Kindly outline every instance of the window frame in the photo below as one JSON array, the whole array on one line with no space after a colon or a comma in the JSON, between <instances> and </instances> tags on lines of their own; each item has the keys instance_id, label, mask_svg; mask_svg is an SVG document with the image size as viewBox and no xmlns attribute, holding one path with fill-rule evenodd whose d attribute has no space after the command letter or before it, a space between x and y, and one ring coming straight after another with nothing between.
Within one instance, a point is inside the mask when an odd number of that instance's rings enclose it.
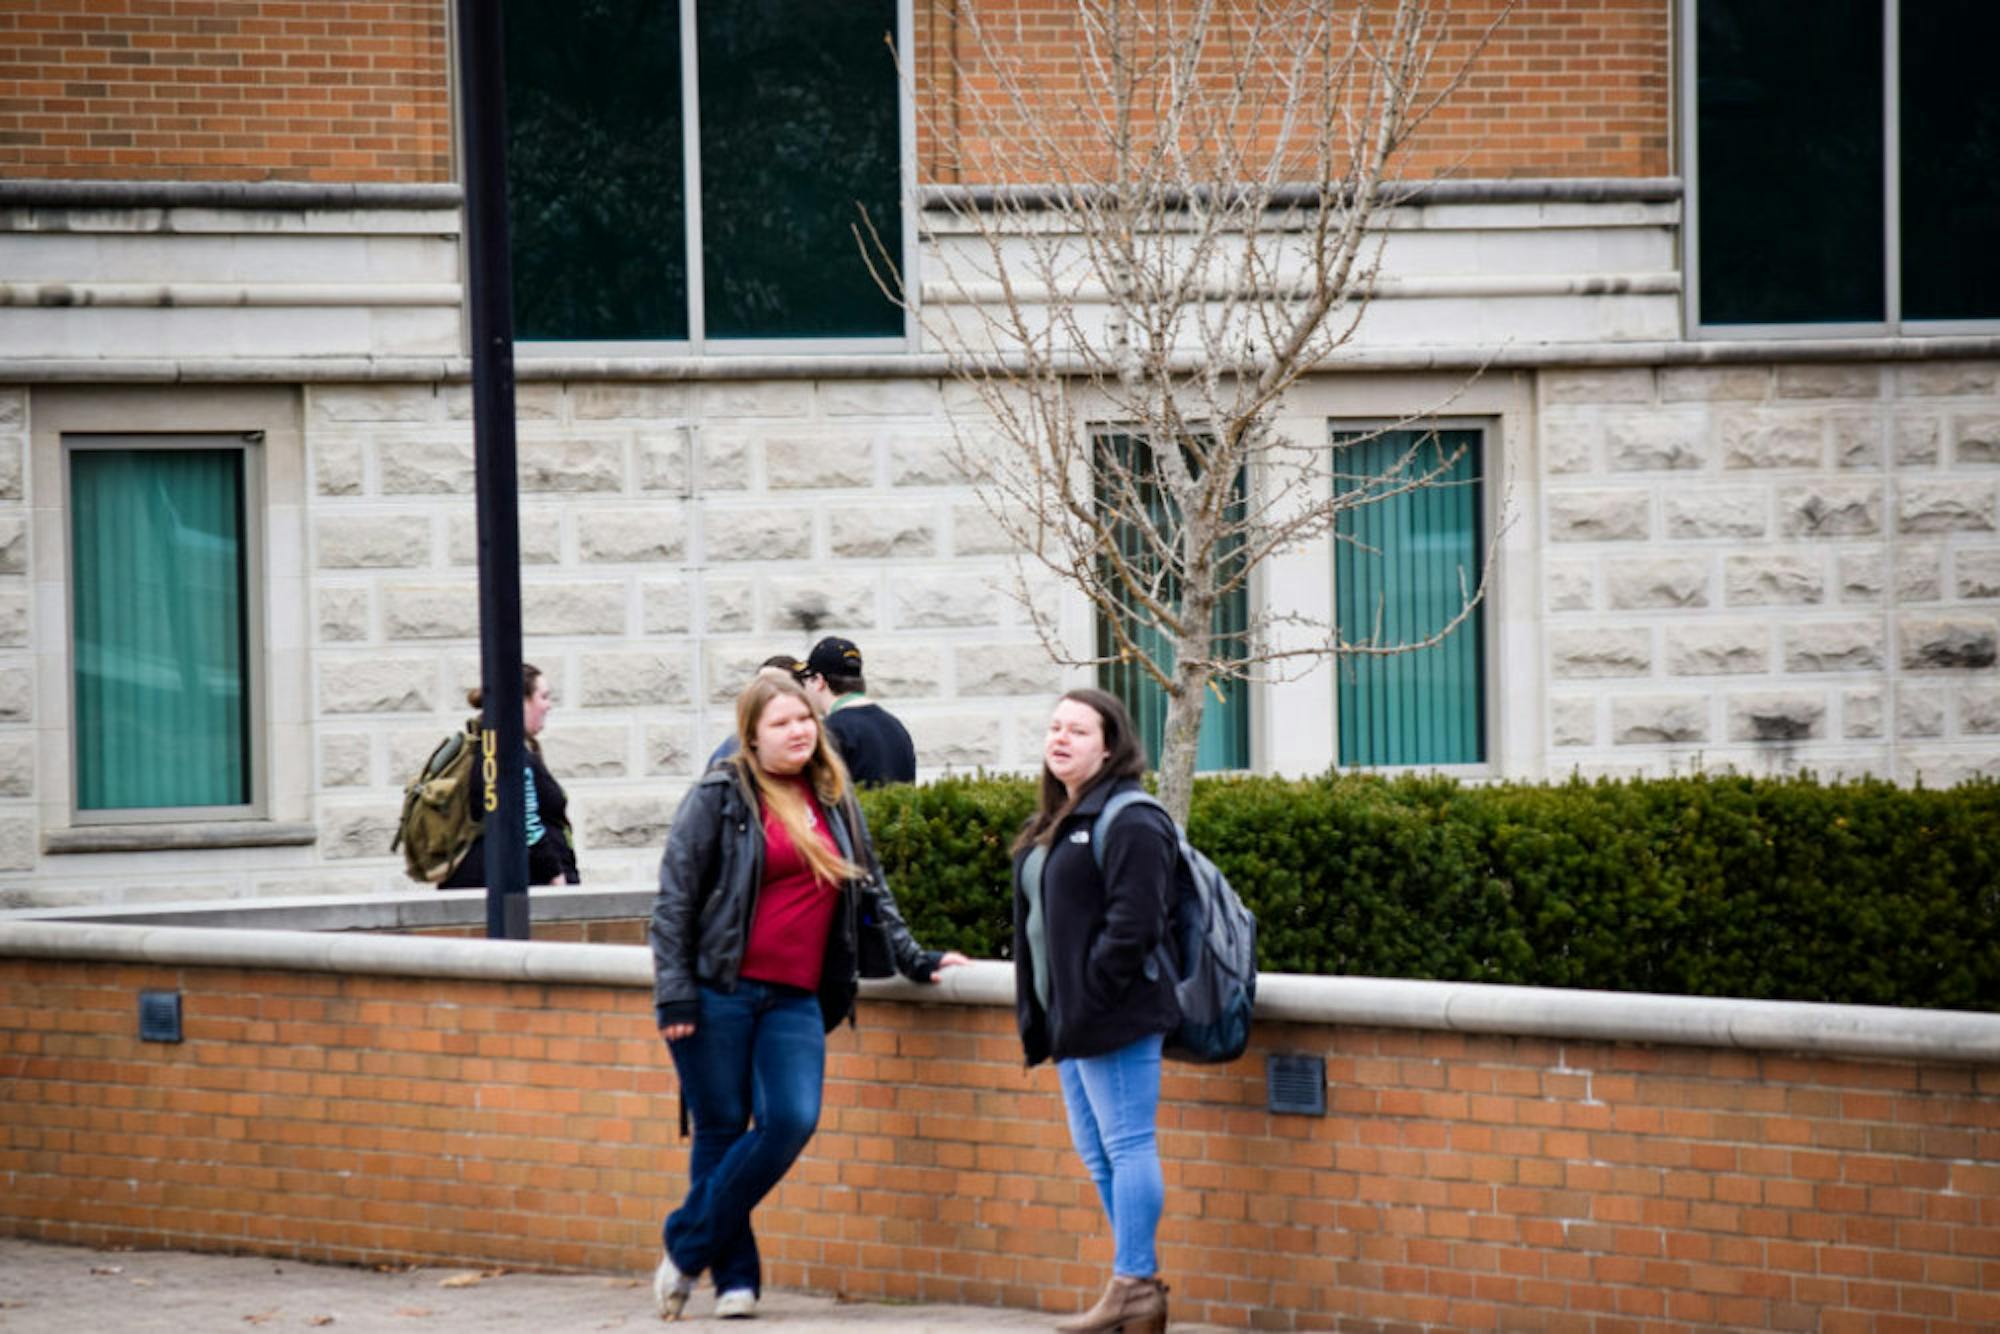
<instances>
[{"instance_id":1,"label":"window frame","mask_svg":"<svg viewBox=\"0 0 2000 1334\"><path fill-rule=\"evenodd\" d=\"M66 573L63 597L69 824L72 828L259 821L269 820L268 720L265 699L267 636L265 613L266 561L264 500L267 469L264 430L218 431L115 432L82 430L62 432L57 440L64 500L62 542ZM85 809L81 805L81 764L77 749L79 734L75 608L76 555L75 511L71 489L73 456L82 451L195 450L238 453L242 463L241 559L244 618L243 688L246 693L245 719L248 802L232 805Z\"/></svg>"},{"instance_id":2,"label":"window frame","mask_svg":"<svg viewBox=\"0 0 2000 1334\"><path fill-rule=\"evenodd\" d=\"M1701 320L1699 223L1701 202L1698 124L1699 108L1698 0L1676 0L1675 15L1679 30L1679 131L1683 169L1683 215L1680 228L1683 259L1683 320L1689 338L1715 341L1900 336L1939 336L2000 333L2000 318L1936 320L1906 319L1902 315L1901 249L1900 0L1880 0L1882 21L1882 118L1884 146L1881 180L1884 226L1882 242L1885 320L1878 321L1707 324Z\"/></svg>"},{"instance_id":3,"label":"window frame","mask_svg":"<svg viewBox=\"0 0 2000 1334\"><path fill-rule=\"evenodd\" d=\"M1343 766L1341 760L1340 675L1347 660L1334 656L1327 685L1331 726L1328 766L1335 771L1391 775L1436 773L1464 780L1492 780L1502 772L1498 754L1503 731L1499 710L1502 699L1498 679L1503 653L1500 637L1501 538L1506 518L1504 487L1495 484L1495 457L1503 442L1503 422L1499 416L1461 416L1414 419L1327 417L1323 419L1329 451L1336 434L1395 431L1468 431L1477 435L1477 477L1480 493L1476 509L1481 524L1478 558L1492 563L1484 570L1489 583L1468 624L1476 625L1480 636L1481 674L1479 693L1481 712L1480 743L1482 758L1474 762L1443 764L1371 764ZM1329 626L1338 624L1340 542L1329 537L1326 568ZM1330 465L1324 483L1330 493L1333 482Z\"/></svg>"},{"instance_id":4,"label":"window frame","mask_svg":"<svg viewBox=\"0 0 2000 1334\"><path fill-rule=\"evenodd\" d=\"M912 310L903 310L900 335L734 339L709 337L706 331L700 144L698 5L728 0L677 0L680 35L683 186L688 328L686 339L517 339L516 358L528 361L585 358L624 359L715 356L728 358L806 355L903 353L916 350L920 324ZM911 302L919 301L921 284L917 279L916 136L914 77L909 60L914 29L913 0L895 0L898 149L898 196L902 227L899 263Z\"/></svg>"}]
</instances>

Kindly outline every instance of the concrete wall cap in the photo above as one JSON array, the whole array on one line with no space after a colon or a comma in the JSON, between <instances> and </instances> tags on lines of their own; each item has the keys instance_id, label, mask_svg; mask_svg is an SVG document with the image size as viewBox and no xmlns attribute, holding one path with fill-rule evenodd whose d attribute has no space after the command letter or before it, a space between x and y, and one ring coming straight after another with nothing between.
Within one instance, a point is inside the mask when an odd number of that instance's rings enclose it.
<instances>
[{"instance_id":1,"label":"concrete wall cap","mask_svg":"<svg viewBox=\"0 0 2000 1334\"><path fill-rule=\"evenodd\" d=\"M1694 997L1439 982L1260 974L1257 1012L1260 1019L1598 1041L1710 1046L1861 1058L2000 1062L2000 1014ZM651 987L651 956L645 947L308 932L80 923L0 918L0 956L471 978L563 984ZM864 983L864 994L873 1000L1010 1006L1015 996L1012 963L980 961L945 971L935 985L896 980Z\"/></svg>"}]
</instances>

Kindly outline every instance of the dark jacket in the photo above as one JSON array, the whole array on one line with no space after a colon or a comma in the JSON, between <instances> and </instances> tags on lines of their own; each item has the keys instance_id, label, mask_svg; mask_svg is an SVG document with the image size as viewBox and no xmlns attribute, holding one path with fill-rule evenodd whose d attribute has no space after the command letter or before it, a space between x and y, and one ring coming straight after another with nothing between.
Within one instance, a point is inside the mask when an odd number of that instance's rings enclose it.
<instances>
[{"instance_id":1,"label":"dark jacket","mask_svg":"<svg viewBox=\"0 0 2000 1334\"><path fill-rule=\"evenodd\" d=\"M1143 805L1123 810L1108 829L1102 874L1089 841L1092 825L1111 793L1140 786L1136 778L1105 779L1088 791L1058 827L1043 869L1044 924L1051 1002L1046 1014L1036 996L1030 945L1026 937L1027 896L1020 880L1025 851L1014 859L1014 949L1017 978L1017 1017L1027 1063L1106 1054L1149 1035L1169 1032L1180 1022L1171 968L1164 966L1169 909L1178 865L1178 842L1170 820L1157 806Z\"/></svg>"},{"instance_id":2,"label":"dark jacket","mask_svg":"<svg viewBox=\"0 0 2000 1334\"><path fill-rule=\"evenodd\" d=\"M760 891L765 848L762 817L753 791L735 763L726 763L706 772L682 801L667 836L649 931L654 960L656 1016L660 1025L699 1020L698 983L726 992L735 991ZM873 876L874 893L899 973L914 980L928 981L941 957L918 946L894 903L865 827L849 831L846 804L822 811L843 854ZM858 885L842 885L841 901L828 936L818 996L827 1029L850 1016L858 987L857 936Z\"/></svg>"},{"instance_id":3,"label":"dark jacket","mask_svg":"<svg viewBox=\"0 0 2000 1334\"><path fill-rule=\"evenodd\" d=\"M834 709L826 715L826 726L851 776L859 786L872 786L887 783L915 782L916 764L913 743L907 729L890 712L871 702Z\"/></svg>"},{"instance_id":4,"label":"dark jacket","mask_svg":"<svg viewBox=\"0 0 2000 1334\"><path fill-rule=\"evenodd\" d=\"M565 792L549 771L536 747L524 746L524 759L535 784L540 818L545 828L544 836L528 848L528 885L548 885L559 874L566 884L580 884L580 875L570 840ZM484 834L475 840L451 875L438 885L440 889L483 886L485 882Z\"/></svg>"}]
</instances>

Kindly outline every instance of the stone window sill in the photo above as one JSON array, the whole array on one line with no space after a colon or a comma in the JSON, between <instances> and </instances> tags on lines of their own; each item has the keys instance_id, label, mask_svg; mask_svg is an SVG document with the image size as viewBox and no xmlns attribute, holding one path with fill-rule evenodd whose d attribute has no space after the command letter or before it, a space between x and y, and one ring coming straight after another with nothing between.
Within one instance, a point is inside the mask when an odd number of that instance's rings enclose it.
<instances>
[{"instance_id":1,"label":"stone window sill","mask_svg":"<svg viewBox=\"0 0 2000 1334\"><path fill-rule=\"evenodd\" d=\"M308 845L317 841L317 826L311 822L218 821L151 825L95 825L45 832L42 848L46 854L107 853Z\"/></svg>"}]
</instances>

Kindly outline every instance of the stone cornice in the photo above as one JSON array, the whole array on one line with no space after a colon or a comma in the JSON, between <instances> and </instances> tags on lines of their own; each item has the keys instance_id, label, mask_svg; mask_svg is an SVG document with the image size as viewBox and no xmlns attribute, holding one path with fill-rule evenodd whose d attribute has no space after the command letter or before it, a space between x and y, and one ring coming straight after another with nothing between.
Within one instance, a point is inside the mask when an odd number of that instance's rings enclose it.
<instances>
[{"instance_id":1,"label":"stone cornice","mask_svg":"<svg viewBox=\"0 0 2000 1334\"><path fill-rule=\"evenodd\" d=\"M193 208L260 210L381 209L458 209L463 199L458 183L366 183L174 181L118 181L28 180L0 180L0 208L142 209Z\"/></svg>"},{"instance_id":2,"label":"stone cornice","mask_svg":"<svg viewBox=\"0 0 2000 1334\"><path fill-rule=\"evenodd\" d=\"M2000 358L2000 333L1927 337L1891 336L1826 339L1737 339L1572 343L1495 346L1435 345L1349 349L1317 369L1320 374L1746 365L1814 363L1897 363ZM322 383L467 381L468 359L436 356L399 358L0 358L0 383ZM956 360L941 353L703 356L638 354L628 357L537 355L517 356L515 371L520 382L607 381L672 382L769 380L940 379L950 377ZM1183 369L1197 368L1191 356Z\"/></svg>"},{"instance_id":3,"label":"stone cornice","mask_svg":"<svg viewBox=\"0 0 2000 1334\"><path fill-rule=\"evenodd\" d=\"M1675 202L1683 196L1683 182L1678 176L1625 178L1490 178L1386 183L1383 202L1392 208L1441 204L1640 203ZM919 207L935 211L1014 209L1036 211L1055 206L1063 192L1047 185L935 184L919 187ZM1271 203L1278 208L1293 207L1315 199L1316 187L1304 185L1279 186L1272 194Z\"/></svg>"}]
</instances>

